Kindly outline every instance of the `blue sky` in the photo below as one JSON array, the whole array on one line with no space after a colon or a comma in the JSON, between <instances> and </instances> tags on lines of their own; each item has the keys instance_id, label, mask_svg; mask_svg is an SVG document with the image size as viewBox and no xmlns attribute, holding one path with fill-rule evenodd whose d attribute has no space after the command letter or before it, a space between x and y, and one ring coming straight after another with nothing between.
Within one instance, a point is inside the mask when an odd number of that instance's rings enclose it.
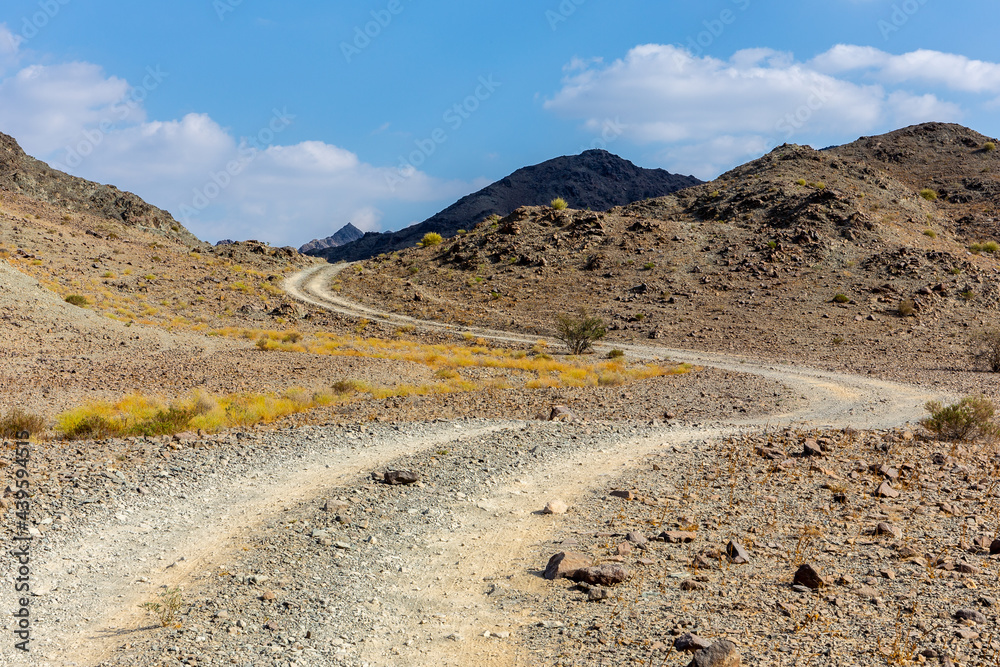
<instances>
[{"instance_id":1,"label":"blue sky","mask_svg":"<svg viewBox=\"0 0 1000 667\"><path fill-rule=\"evenodd\" d=\"M829 0L825 3L778 0L551 0L461 3L372 0L350 3L256 0L179 0L169 3L62 0L7 0L0 12L0 130L17 138L29 153L71 173L131 190L171 212L204 240L255 238L293 246L333 232L350 220L364 229L395 229L422 220L458 198L523 166L599 146L641 165L711 178L786 141L822 147L932 119L960 122L991 136L999 134L1000 59L992 29L997 3L986 0L946 3L941 0Z\"/></svg>"}]
</instances>

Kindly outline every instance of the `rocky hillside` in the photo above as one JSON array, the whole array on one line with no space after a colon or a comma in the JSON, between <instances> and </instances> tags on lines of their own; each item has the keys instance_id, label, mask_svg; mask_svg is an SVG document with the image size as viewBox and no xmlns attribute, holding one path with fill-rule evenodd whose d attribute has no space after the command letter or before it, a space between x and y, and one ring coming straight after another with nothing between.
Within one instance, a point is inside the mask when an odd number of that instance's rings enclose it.
<instances>
[{"instance_id":1,"label":"rocky hillside","mask_svg":"<svg viewBox=\"0 0 1000 667\"><path fill-rule=\"evenodd\" d=\"M321 239L315 239L299 248L299 252L303 254L311 254L318 251L342 246L357 240L363 237L365 234L351 223L348 223L331 236Z\"/></svg>"},{"instance_id":2,"label":"rocky hillside","mask_svg":"<svg viewBox=\"0 0 1000 667\"><path fill-rule=\"evenodd\" d=\"M804 354L853 367L897 363L900 356L940 349L964 354L969 334L993 320L1000 304L997 215L1000 166L995 140L957 125L927 124L821 151L787 144L709 183L602 213L534 207L520 208L496 224L487 224L436 248L415 248L369 262L362 270L343 274L341 290L352 298L393 305L401 312L473 325L516 326L541 334L551 332L555 313L575 311L582 303L606 320L616 339L658 338L671 345L791 356ZM968 368L967 357L955 363Z\"/></svg>"},{"instance_id":3,"label":"rocky hillside","mask_svg":"<svg viewBox=\"0 0 1000 667\"><path fill-rule=\"evenodd\" d=\"M192 247L201 247L205 245L165 211L150 205L132 193L122 191L111 185L103 185L72 176L51 168L45 163L26 155L14 138L0 132L0 190L24 196L33 200L65 210L67 215L73 213L93 215L181 242Z\"/></svg>"},{"instance_id":4,"label":"rocky hillside","mask_svg":"<svg viewBox=\"0 0 1000 667\"><path fill-rule=\"evenodd\" d=\"M470 229L490 215L506 216L520 206L546 204L558 197L565 199L572 208L602 211L636 201L664 195L701 183L697 177L674 175L662 169L644 169L604 150L589 150L579 155L561 157L518 170L497 182L461 199L456 203L421 223L396 232L366 234L359 240L341 247L314 250L309 253L332 261L367 259L381 253L412 247L428 232L436 232L447 238L454 236L460 229Z\"/></svg>"}]
</instances>

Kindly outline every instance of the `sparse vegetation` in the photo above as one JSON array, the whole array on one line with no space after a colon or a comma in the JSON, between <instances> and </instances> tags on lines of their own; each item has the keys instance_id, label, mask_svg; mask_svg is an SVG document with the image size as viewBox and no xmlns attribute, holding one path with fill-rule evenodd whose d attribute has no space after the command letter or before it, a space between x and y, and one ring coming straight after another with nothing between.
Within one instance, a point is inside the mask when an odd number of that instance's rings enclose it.
<instances>
[{"instance_id":1,"label":"sparse vegetation","mask_svg":"<svg viewBox=\"0 0 1000 667\"><path fill-rule=\"evenodd\" d=\"M992 152L996 150L996 143L992 141L988 141L983 146L984 150L988 152Z\"/></svg>"},{"instance_id":2,"label":"sparse vegetation","mask_svg":"<svg viewBox=\"0 0 1000 667\"><path fill-rule=\"evenodd\" d=\"M919 191L919 196L928 201L933 201L938 199L938 194L932 189L928 188L924 188Z\"/></svg>"},{"instance_id":3,"label":"sparse vegetation","mask_svg":"<svg viewBox=\"0 0 1000 667\"><path fill-rule=\"evenodd\" d=\"M87 298L82 295L76 294L71 294L66 296L64 300L68 303L72 305L80 307L84 307L89 306L90 302Z\"/></svg>"},{"instance_id":4,"label":"sparse vegetation","mask_svg":"<svg viewBox=\"0 0 1000 667\"><path fill-rule=\"evenodd\" d=\"M625 354L623 350L617 349L612 349L606 355L608 359L620 359L624 358Z\"/></svg>"},{"instance_id":5,"label":"sparse vegetation","mask_svg":"<svg viewBox=\"0 0 1000 667\"><path fill-rule=\"evenodd\" d=\"M846 295L842 293L838 293L833 297L832 302L840 304L845 304L850 302L850 298Z\"/></svg>"},{"instance_id":6,"label":"sparse vegetation","mask_svg":"<svg viewBox=\"0 0 1000 667\"><path fill-rule=\"evenodd\" d=\"M805 179L801 178L796 180L796 184L800 185L801 186L805 186L807 185L807 181Z\"/></svg>"},{"instance_id":7,"label":"sparse vegetation","mask_svg":"<svg viewBox=\"0 0 1000 667\"><path fill-rule=\"evenodd\" d=\"M905 299L900 302L897 308L897 314L902 317L909 317L915 314L915 302L911 299Z\"/></svg>"},{"instance_id":8,"label":"sparse vegetation","mask_svg":"<svg viewBox=\"0 0 1000 667\"><path fill-rule=\"evenodd\" d=\"M649 271L655 268L655 262L650 261L650 262L645 263L643 266L643 270Z\"/></svg>"},{"instance_id":9,"label":"sparse vegetation","mask_svg":"<svg viewBox=\"0 0 1000 667\"><path fill-rule=\"evenodd\" d=\"M565 199L561 198L556 198L551 201L550 206L555 210L563 210L568 208L568 204Z\"/></svg>"},{"instance_id":10,"label":"sparse vegetation","mask_svg":"<svg viewBox=\"0 0 1000 667\"><path fill-rule=\"evenodd\" d=\"M927 229L923 231L923 235L933 239L937 237L937 234L935 230L931 229Z\"/></svg>"},{"instance_id":11,"label":"sparse vegetation","mask_svg":"<svg viewBox=\"0 0 1000 667\"><path fill-rule=\"evenodd\" d=\"M984 396L970 396L962 399L957 403L945 406L937 401L928 402L924 407L931 415L921 421L921 425L936 437L946 440L959 441L975 441L983 439L994 440L1000 433L1000 428L992 421L996 411L996 405Z\"/></svg>"},{"instance_id":12,"label":"sparse vegetation","mask_svg":"<svg viewBox=\"0 0 1000 667\"><path fill-rule=\"evenodd\" d=\"M969 246L970 251L975 254L979 254L985 252L993 254L1000 250L1000 245L995 240L982 243L974 243Z\"/></svg>"},{"instance_id":13,"label":"sparse vegetation","mask_svg":"<svg viewBox=\"0 0 1000 667\"><path fill-rule=\"evenodd\" d=\"M15 407L1 417L0 418L0 437L8 439L16 439L20 433L38 434L45 430L46 423L44 418L36 414L27 412L21 408Z\"/></svg>"},{"instance_id":14,"label":"sparse vegetation","mask_svg":"<svg viewBox=\"0 0 1000 667\"><path fill-rule=\"evenodd\" d=\"M1000 329L992 328L977 332L970 341L969 352L972 357L980 367L991 372L1000 373Z\"/></svg>"},{"instance_id":15,"label":"sparse vegetation","mask_svg":"<svg viewBox=\"0 0 1000 667\"><path fill-rule=\"evenodd\" d=\"M167 588L159 593L159 602L147 602L140 605L141 608L156 616L162 627L179 627L180 623L177 623L177 616L183 604L183 600L180 588Z\"/></svg>"},{"instance_id":16,"label":"sparse vegetation","mask_svg":"<svg viewBox=\"0 0 1000 667\"><path fill-rule=\"evenodd\" d=\"M443 241L443 237L439 234L435 232L428 232L423 237L419 244L420 246L425 248L440 245Z\"/></svg>"},{"instance_id":17,"label":"sparse vegetation","mask_svg":"<svg viewBox=\"0 0 1000 667\"><path fill-rule=\"evenodd\" d=\"M602 320L596 317L589 316L585 309L580 309L577 316L559 315L556 322L557 338L565 343L570 350L572 354L583 354L592 347L593 343L605 336L607 332Z\"/></svg>"}]
</instances>

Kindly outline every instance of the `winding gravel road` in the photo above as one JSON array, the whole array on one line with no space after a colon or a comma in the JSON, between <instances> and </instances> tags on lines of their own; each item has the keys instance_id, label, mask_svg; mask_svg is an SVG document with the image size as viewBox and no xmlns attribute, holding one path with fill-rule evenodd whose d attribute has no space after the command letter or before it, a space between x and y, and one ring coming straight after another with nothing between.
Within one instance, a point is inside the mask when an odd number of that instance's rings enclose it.
<instances>
[{"instance_id":1,"label":"winding gravel road","mask_svg":"<svg viewBox=\"0 0 1000 667\"><path fill-rule=\"evenodd\" d=\"M616 343L615 346L640 359L665 359L756 375L781 382L808 400L808 405L794 412L771 416L766 422L772 425L797 425L809 428L840 428L849 426L858 429L892 428L918 419L924 414L923 405L927 401L946 397L915 386L879 380L861 376L819 370L730 355L667 348L662 346ZM446 323L422 320L383 311L342 298L328 289L336 275L350 264L341 264L311 267L288 278L282 286L290 295L309 304L347 315L398 325L413 325L441 331L470 332L479 337L498 341L531 344L538 340L537 336L528 337L509 332L478 328L460 327ZM732 422L733 425L750 425L750 422Z\"/></svg>"},{"instance_id":2,"label":"winding gravel road","mask_svg":"<svg viewBox=\"0 0 1000 667\"><path fill-rule=\"evenodd\" d=\"M78 665L161 664L142 638L148 620L138 606L165 585L204 590L206 575L248 555L235 546L277 534L275 522L289 506L313 504L319 499L352 494L368 473L407 457L463 447L471 452L492 438L491 453L518 437L554 438L561 444L524 468L516 450L489 487L477 488L475 503L444 504L454 523L438 536L429 529L420 539L441 546L431 553L386 545L408 573L404 582L384 586L383 595L396 598L403 612L386 610L364 634L372 636L352 655L337 644L338 664L477 665L524 664L515 638L502 642L484 636L483 628L511 627L511 622L475 583L494 577L527 591L544 585L528 573L533 546L545 541L554 528L550 519L536 513L547 499L560 498L569 503L608 480L609 473L641 464L648 455L671 445L679 452L713 438L774 427L892 428L920 418L925 401L941 397L919 387L727 355L615 343L635 358L672 360L762 376L782 383L805 400L796 411L754 419L716 421L696 426L574 431L558 425L486 420L416 424L406 429L361 431L359 436L333 428L283 432L272 444L241 457L220 449L213 451L189 450L190 464L144 472L145 496L121 494L77 525L46 535L33 572L41 586L36 601L36 649L27 661L5 644L0 651L0 664ZM312 267L287 279L286 292L312 305L352 316L456 332L468 331L486 339L531 344L538 340L509 332L455 327L444 323L418 321L345 300L328 290L333 278L345 265ZM447 631L465 640L430 642L400 657L403 646L395 637L422 632L418 611L429 606L450 611ZM220 664L238 661L234 649L216 637L200 647ZM342 584L344 610L371 591L362 581ZM391 625L400 634L375 638L374 628ZM12 576L10 558L0 565L0 574L9 581ZM322 656L313 661L302 657L297 664L331 664ZM241 647L253 643L235 636Z\"/></svg>"}]
</instances>

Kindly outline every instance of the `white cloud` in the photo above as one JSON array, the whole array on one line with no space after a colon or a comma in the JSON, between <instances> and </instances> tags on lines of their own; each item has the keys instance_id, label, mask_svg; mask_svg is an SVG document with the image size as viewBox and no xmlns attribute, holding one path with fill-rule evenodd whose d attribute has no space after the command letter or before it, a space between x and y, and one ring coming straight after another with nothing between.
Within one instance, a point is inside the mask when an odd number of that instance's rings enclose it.
<instances>
[{"instance_id":1,"label":"white cloud","mask_svg":"<svg viewBox=\"0 0 1000 667\"><path fill-rule=\"evenodd\" d=\"M839 45L814 59L812 63L817 69L833 74L840 74L856 70L866 70L873 79L888 83L915 82L938 86L957 91L976 93L1000 93L1000 64L972 59L959 55L923 49L899 55L893 55L874 48L849 45Z\"/></svg>"},{"instance_id":2,"label":"white cloud","mask_svg":"<svg viewBox=\"0 0 1000 667\"><path fill-rule=\"evenodd\" d=\"M591 128L608 118L620 118L624 138L640 144L668 144L658 154L669 157L668 168L687 168L703 178L717 175L720 170L786 141L811 141L821 145L907 124L935 120L960 120L962 108L925 90L916 91L899 88L901 83L924 84L945 83L947 70L957 71L959 81L947 82L952 89L975 92L993 91L994 68L1000 73L1000 66L942 53L919 51L897 57L870 47L838 46L806 63L796 61L792 54L762 48L739 51L727 60L696 56L677 46L649 44L635 47L624 58L609 64L574 62L560 89L544 106L562 117L581 120L583 128ZM1000 92L1000 78L994 88Z\"/></svg>"},{"instance_id":3,"label":"white cloud","mask_svg":"<svg viewBox=\"0 0 1000 667\"><path fill-rule=\"evenodd\" d=\"M349 220L364 230L377 230L390 211L395 221L410 218L414 202L447 202L483 186L479 182L442 181L416 169L402 176L396 167L369 165L349 150L317 140L283 145L280 134L289 123L272 124L255 138L239 138L206 114L191 113L177 120L149 120L142 100L154 93L162 78L151 73L135 88L123 79L106 75L100 67L86 62L51 65L31 65L0 79L0 130L15 137L28 153L70 173L132 191L183 220L195 234L207 240L256 238L278 244L298 245L313 238L327 236ZM0 67L4 60L5 28L0 24Z\"/></svg>"}]
</instances>

